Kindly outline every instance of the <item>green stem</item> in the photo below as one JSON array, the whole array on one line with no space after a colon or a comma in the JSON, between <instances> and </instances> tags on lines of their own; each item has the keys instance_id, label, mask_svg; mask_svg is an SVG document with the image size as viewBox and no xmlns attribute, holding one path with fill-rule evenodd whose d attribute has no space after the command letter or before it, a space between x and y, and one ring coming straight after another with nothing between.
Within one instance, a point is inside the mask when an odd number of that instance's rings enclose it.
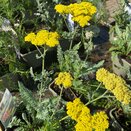
<instances>
[{"instance_id":1,"label":"green stem","mask_svg":"<svg viewBox=\"0 0 131 131\"><path fill-rule=\"evenodd\" d=\"M70 117L71 116L66 116L61 119L58 121L60 122Z\"/></svg>"},{"instance_id":2,"label":"green stem","mask_svg":"<svg viewBox=\"0 0 131 131\"><path fill-rule=\"evenodd\" d=\"M60 122L70 117L71 116L66 116L61 119L58 121ZM58 123L56 123L52 126L54 126Z\"/></svg>"},{"instance_id":3,"label":"green stem","mask_svg":"<svg viewBox=\"0 0 131 131\"><path fill-rule=\"evenodd\" d=\"M94 87L98 87L98 85L87 84L89 85L87 86Z\"/></svg>"},{"instance_id":4,"label":"green stem","mask_svg":"<svg viewBox=\"0 0 131 131\"><path fill-rule=\"evenodd\" d=\"M93 93L92 98L93 98L95 93L100 87L102 83L100 83L97 87L95 91Z\"/></svg>"},{"instance_id":5,"label":"green stem","mask_svg":"<svg viewBox=\"0 0 131 131\"><path fill-rule=\"evenodd\" d=\"M62 15L65 23L67 27L67 28L69 32L70 30L67 23L65 16Z\"/></svg>"},{"instance_id":6,"label":"green stem","mask_svg":"<svg viewBox=\"0 0 131 131\"><path fill-rule=\"evenodd\" d=\"M103 96L103 98L115 98L115 96Z\"/></svg>"},{"instance_id":7,"label":"green stem","mask_svg":"<svg viewBox=\"0 0 131 131\"><path fill-rule=\"evenodd\" d=\"M71 49L73 44L73 41L77 31L78 27L79 26L75 27L75 29L73 33L73 35L71 40L69 49Z\"/></svg>"},{"instance_id":8,"label":"green stem","mask_svg":"<svg viewBox=\"0 0 131 131\"><path fill-rule=\"evenodd\" d=\"M84 36L84 28L82 28L81 38L81 42L83 43L83 46L85 41Z\"/></svg>"},{"instance_id":9,"label":"green stem","mask_svg":"<svg viewBox=\"0 0 131 131\"><path fill-rule=\"evenodd\" d=\"M90 46L94 47L92 46L94 45L90 45L94 43L92 43L92 38L90 38L90 40L88 42L88 48L85 48L86 52L86 56L85 60L86 62L90 53ZM88 51L88 52L87 53L87 51Z\"/></svg>"},{"instance_id":10,"label":"green stem","mask_svg":"<svg viewBox=\"0 0 131 131\"><path fill-rule=\"evenodd\" d=\"M86 103L85 105L87 105L91 104L91 103L96 101L106 96L104 95L107 94L108 90L106 90L102 95Z\"/></svg>"},{"instance_id":11,"label":"green stem","mask_svg":"<svg viewBox=\"0 0 131 131\"><path fill-rule=\"evenodd\" d=\"M44 73L45 67L45 63L44 65L45 61L45 58L47 50L44 46L44 52L42 56L42 78L44 78L44 77L45 71Z\"/></svg>"},{"instance_id":12,"label":"green stem","mask_svg":"<svg viewBox=\"0 0 131 131\"><path fill-rule=\"evenodd\" d=\"M36 46L37 49L41 56L42 56L42 53L38 47Z\"/></svg>"},{"instance_id":13,"label":"green stem","mask_svg":"<svg viewBox=\"0 0 131 131\"><path fill-rule=\"evenodd\" d=\"M43 47L44 51L41 57L42 57L42 76L41 80L42 78L41 82L39 96L39 101L41 101L43 88L44 78L46 77L45 74L45 63L44 65L45 61L45 58L47 50L45 46L44 49Z\"/></svg>"},{"instance_id":14,"label":"green stem","mask_svg":"<svg viewBox=\"0 0 131 131\"><path fill-rule=\"evenodd\" d=\"M51 120L52 118L53 117L58 107L59 103L60 102L63 90L63 85L62 88L59 86L60 90L61 88L60 95L58 101L55 108L56 110L54 110L51 116Z\"/></svg>"},{"instance_id":15,"label":"green stem","mask_svg":"<svg viewBox=\"0 0 131 131\"><path fill-rule=\"evenodd\" d=\"M74 96L76 99L77 97L74 92L73 92L71 88L69 88L69 89Z\"/></svg>"},{"instance_id":16,"label":"green stem","mask_svg":"<svg viewBox=\"0 0 131 131\"><path fill-rule=\"evenodd\" d=\"M63 90L63 86L59 88L61 89L59 99L57 103L56 108L57 108L60 102L62 95Z\"/></svg>"}]
</instances>

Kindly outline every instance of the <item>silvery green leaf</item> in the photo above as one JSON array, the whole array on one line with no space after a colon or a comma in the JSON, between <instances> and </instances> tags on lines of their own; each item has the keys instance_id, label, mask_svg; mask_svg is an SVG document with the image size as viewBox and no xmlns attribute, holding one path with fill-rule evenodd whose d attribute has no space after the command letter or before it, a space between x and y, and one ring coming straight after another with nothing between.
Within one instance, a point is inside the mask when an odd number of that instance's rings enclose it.
<instances>
[{"instance_id":1,"label":"silvery green leaf","mask_svg":"<svg viewBox=\"0 0 131 131\"><path fill-rule=\"evenodd\" d=\"M120 38L122 33L120 30L117 24L116 24L115 29L116 33Z\"/></svg>"},{"instance_id":2,"label":"silvery green leaf","mask_svg":"<svg viewBox=\"0 0 131 131\"><path fill-rule=\"evenodd\" d=\"M18 120L16 116L14 116L8 126L8 128L12 128L15 124L15 126L19 126L21 124L21 120L19 118Z\"/></svg>"},{"instance_id":3,"label":"silvery green leaf","mask_svg":"<svg viewBox=\"0 0 131 131\"><path fill-rule=\"evenodd\" d=\"M76 44L73 48L74 51L78 51L78 50L80 47L81 42L80 42Z\"/></svg>"},{"instance_id":4,"label":"silvery green leaf","mask_svg":"<svg viewBox=\"0 0 131 131\"><path fill-rule=\"evenodd\" d=\"M36 55L36 59L40 59L41 58L41 54L40 57L37 53Z\"/></svg>"},{"instance_id":5,"label":"silvery green leaf","mask_svg":"<svg viewBox=\"0 0 131 131\"><path fill-rule=\"evenodd\" d=\"M30 73L33 78L34 76L33 69L34 68L30 67Z\"/></svg>"},{"instance_id":6,"label":"silvery green leaf","mask_svg":"<svg viewBox=\"0 0 131 131\"><path fill-rule=\"evenodd\" d=\"M22 117L24 121L25 121L27 125L30 125L30 123L27 118L27 115L24 113L22 113Z\"/></svg>"}]
</instances>

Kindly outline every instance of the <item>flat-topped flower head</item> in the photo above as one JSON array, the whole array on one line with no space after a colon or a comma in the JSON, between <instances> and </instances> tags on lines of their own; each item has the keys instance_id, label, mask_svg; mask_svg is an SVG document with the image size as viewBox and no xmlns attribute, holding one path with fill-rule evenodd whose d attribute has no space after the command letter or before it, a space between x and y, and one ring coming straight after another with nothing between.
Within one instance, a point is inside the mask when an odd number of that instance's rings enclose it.
<instances>
[{"instance_id":1,"label":"flat-topped flower head","mask_svg":"<svg viewBox=\"0 0 131 131\"><path fill-rule=\"evenodd\" d=\"M93 130L91 125L91 127L85 122L87 121L81 121L83 122L78 122L75 126L75 130L78 131L92 131ZM89 123L90 123L90 122L89 121ZM86 123L86 124L85 125L85 123Z\"/></svg>"},{"instance_id":2,"label":"flat-topped flower head","mask_svg":"<svg viewBox=\"0 0 131 131\"><path fill-rule=\"evenodd\" d=\"M59 86L59 85L63 85L64 88L68 88L72 86L72 81L73 79L70 73L66 72L60 72L58 76L55 80L55 84Z\"/></svg>"},{"instance_id":3,"label":"flat-topped flower head","mask_svg":"<svg viewBox=\"0 0 131 131\"><path fill-rule=\"evenodd\" d=\"M25 38L24 40L28 42L29 42L35 39L36 37L35 33L29 33Z\"/></svg>"},{"instance_id":4,"label":"flat-topped flower head","mask_svg":"<svg viewBox=\"0 0 131 131\"><path fill-rule=\"evenodd\" d=\"M55 8L56 12L60 13L61 14L69 14L69 11L68 6L60 4L56 5Z\"/></svg>"},{"instance_id":5,"label":"flat-topped flower head","mask_svg":"<svg viewBox=\"0 0 131 131\"><path fill-rule=\"evenodd\" d=\"M78 119L82 109L84 106L82 102L81 102L79 98L76 99L72 102L68 102L66 106L67 112L67 113L72 119L77 121L77 119Z\"/></svg>"},{"instance_id":6,"label":"flat-topped flower head","mask_svg":"<svg viewBox=\"0 0 131 131\"><path fill-rule=\"evenodd\" d=\"M131 91L126 83L124 79L119 76L115 75L117 74L111 73L105 69L104 68L100 68L96 73L96 79L100 82L102 82L106 89L111 91L115 96L117 100L118 100L124 104L129 104L131 101Z\"/></svg>"},{"instance_id":7,"label":"flat-topped flower head","mask_svg":"<svg viewBox=\"0 0 131 131\"><path fill-rule=\"evenodd\" d=\"M95 129L97 131L105 131L109 126L108 117L104 111L98 112L97 113L92 115L90 112L90 110L87 106L83 104L79 98L77 98L72 102L68 102L66 106L68 116L69 116L78 123L75 126L76 131L93 131Z\"/></svg>"},{"instance_id":8,"label":"flat-topped flower head","mask_svg":"<svg viewBox=\"0 0 131 131\"><path fill-rule=\"evenodd\" d=\"M96 131L106 131L104 130L108 129L109 125L108 117L105 112L101 111L102 112L98 112L92 116L92 122L91 120L92 124L92 125L95 130Z\"/></svg>"},{"instance_id":9,"label":"flat-topped flower head","mask_svg":"<svg viewBox=\"0 0 131 131\"><path fill-rule=\"evenodd\" d=\"M57 32L50 32L46 30L40 30L40 31L36 33L38 34L33 33L29 33L25 38L25 41L31 42L33 45L38 46L47 45L45 46L53 47L57 46L59 43L59 39L58 41L59 37L59 36Z\"/></svg>"},{"instance_id":10,"label":"flat-topped flower head","mask_svg":"<svg viewBox=\"0 0 131 131\"><path fill-rule=\"evenodd\" d=\"M80 121L80 116L82 112L83 115L87 114L90 114L90 110L81 102L79 98L77 98L72 102L68 102L66 106L67 112L67 113L73 120Z\"/></svg>"},{"instance_id":11,"label":"flat-topped flower head","mask_svg":"<svg viewBox=\"0 0 131 131\"><path fill-rule=\"evenodd\" d=\"M60 13L61 14L71 14L72 16L72 20L76 22L82 27L86 26L87 24L88 26L88 22L92 19L92 17L96 12L97 10L95 6L93 6L93 4L89 2L79 2L81 3L76 3L68 5L64 5L60 4L56 5L55 8L56 12Z\"/></svg>"}]
</instances>

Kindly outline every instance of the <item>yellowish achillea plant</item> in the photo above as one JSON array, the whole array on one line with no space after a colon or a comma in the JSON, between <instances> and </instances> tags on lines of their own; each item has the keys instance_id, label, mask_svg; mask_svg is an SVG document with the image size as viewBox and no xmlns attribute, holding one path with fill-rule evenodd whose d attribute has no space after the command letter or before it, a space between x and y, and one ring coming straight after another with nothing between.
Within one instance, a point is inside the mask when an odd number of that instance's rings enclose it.
<instances>
[{"instance_id":1,"label":"yellowish achillea plant","mask_svg":"<svg viewBox=\"0 0 131 131\"><path fill-rule=\"evenodd\" d=\"M72 81L73 79L71 75L69 74L71 73L65 72L60 72L58 76L55 80L55 84L59 86L59 85L63 85L64 88L68 88L72 86Z\"/></svg>"},{"instance_id":2,"label":"yellowish achillea plant","mask_svg":"<svg viewBox=\"0 0 131 131\"><path fill-rule=\"evenodd\" d=\"M86 26L91 19L94 14L95 14L97 9L95 8L97 7L93 6L93 4L89 2L83 2L79 3L76 3L68 5L64 5L60 4L56 5L55 8L56 12L60 13L61 14L71 14L73 16L72 19L72 20L76 22L82 27Z\"/></svg>"},{"instance_id":3,"label":"yellowish achillea plant","mask_svg":"<svg viewBox=\"0 0 131 131\"><path fill-rule=\"evenodd\" d=\"M101 111L102 112L97 112L97 113L93 115L90 113L90 109L81 102L79 98L77 98L72 102L68 102L66 106L68 116L69 116L78 123L75 126L76 131L91 131L95 129L97 131L105 131L109 126L108 117L105 112Z\"/></svg>"},{"instance_id":4,"label":"yellowish achillea plant","mask_svg":"<svg viewBox=\"0 0 131 131\"><path fill-rule=\"evenodd\" d=\"M32 32L32 33L27 34L27 36L25 36L24 40L27 42L31 42L31 44L35 45L40 54L39 58L42 58L42 67L41 76L42 80L40 80L40 86L41 90L44 88L46 88L45 83L47 82L45 82L47 79L46 72L44 64L45 64L45 60L46 52L47 52L49 48L47 47L54 47L58 45L59 43L59 36L57 32L50 32L47 30L40 30L39 32L35 33ZM42 49L43 47L43 51L42 52L39 48L39 45ZM41 95L42 95L40 92L40 98L41 100Z\"/></svg>"},{"instance_id":5,"label":"yellowish achillea plant","mask_svg":"<svg viewBox=\"0 0 131 131\"><path fill-rule=\"evenodd\" d=\"M39 30L41 31L37 32L37 34L33 33L29 33L25 38L25 41L31 42L33 45L38 46L46 45L50 47L53 47L59 44L59 39L58 41L59 37L59 36L57 32L50 32L46 30Z\"/></svg>"},{"instance_id":6,"label":"yellowish achillea plant","mask_svg":"<svg viewBox=\"0 0 131 131\"><path fill-rule=\"evenodd\" d=\"M106 89L111 91L115 96L117 100L118 100L124 104L129 104L131 101L131 91L128 87L128 86L123 78L120 77L113 73L111 73L105 69L103 68L99 69L96 73L96 78L98 81L103 83L104 84Z\"/></svg>"}]
</instances>

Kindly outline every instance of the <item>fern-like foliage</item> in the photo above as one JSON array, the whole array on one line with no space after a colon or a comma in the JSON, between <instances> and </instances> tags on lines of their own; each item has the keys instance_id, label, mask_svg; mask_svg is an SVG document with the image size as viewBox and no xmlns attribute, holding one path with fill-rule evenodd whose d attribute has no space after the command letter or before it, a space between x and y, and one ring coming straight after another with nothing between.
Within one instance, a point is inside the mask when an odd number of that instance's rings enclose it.
<instances>
[{"instance_id":1,"label":"fern-like foliage","mask_svg":"<svg viewBox=\"0 0 131 131\"><path fill-rule=\"evenodd\" d=\"M17 83L19 84L19 89L21 97L24 103L30 107L28 108L31 108L35 110L37 107L37 101L33 96L31 91L24 87L24 86L21 82Z\"/></svg>"},{"instance_id":2,"label":"fern-like foliage","mask_svg":"<svg viewBox=\"0 0 131 131\"><path fill-rule=\"evenodd\" d=\"M55 13L53 12L55 12L54 8L57 3L61 2L61 0L47 0L49 1L45 0L36 0L37 6L37 12L39 13L39 17L40 17L42 22L44 22L44 23L48 29L57 30L61 30L63 27L63 20L61 16L59 14Z\"/></svg>"},{"instance_id":3,"label":"fern-like foliage","mask_svg":"<svg viewBox=\"0 0 131 131\"><path fill-rule=\"evenodd\" d=\"M90 94L88 86L84 81L89 79L88 76L88 75L93 73L99 68L103 65L104 61L100 61L99 63L95 64L88 61L82 60L79 55L79 52L78 51L80 47L80 43L78 44L76 44L72 49L64 51L61 50L63 49L59 46L58 45L57 52L57 56L59 64L60 71L65 72L63 71L69 72L71 73L74 79L73 80L73 86L72 88L76 90L78 92L86 96Z\"/></svg>"},{"instance_id":4,"label":"fern-like foliage","mask_svg":"<svg viewBox=\"0 0 131 131\"><path fill-rule=\"evenodd\" d=\"M52 130L50 131L60 130L58 131L63 130L60 124L59 119L61 119L65 114L64 110L64 106L59 106L61 105L57 104L59 100L59 97L43 98L40 102L38 97L35 97L33 96L31 91L30 91L26 88L24 86L20 81L18 84L19 85L19 89L20 93L23 103L25 106L27 111L22 113L22 120L17 118L18 117L14 117L12 121L9 126L10 127L14 126L18 126L18 131L25 131L25 130L30 131L32 130L37 131L48 130L46 131Z\"/></svg>"},{"instance_id":5,"label":"fern-like foliage","mask_svg":"<svg viewBox=\"0 0 131 131\"><path fill-rule=\"evenodd\" d=\"M80 43L76 45L73 48L73 49L68 50L64 52L60 46L58 46L57 51L57 56L59 64L60 71L67 71L71 73L75 79L77 79L87 75L96 71L99 67L103 65L104 61L100 61L99 63L95 64L92 63L87 61L81 60L80 56L79 55L78 49L80 48Z\"/></svg>"}]
</instances>

